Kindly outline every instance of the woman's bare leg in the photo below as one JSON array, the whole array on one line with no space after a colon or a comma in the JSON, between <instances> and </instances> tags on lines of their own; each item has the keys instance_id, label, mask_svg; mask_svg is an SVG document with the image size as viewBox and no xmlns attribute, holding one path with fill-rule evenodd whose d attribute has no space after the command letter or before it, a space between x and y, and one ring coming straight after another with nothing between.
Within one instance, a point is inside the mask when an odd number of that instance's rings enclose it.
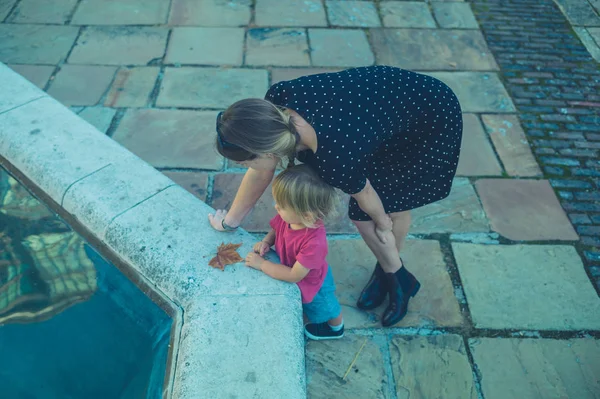
<instances>
[{"instance_id":1,"label":"woman's bare leg","mask_svg":"<svg viewBox=\"0 0 600 399\"><path fill-rule=\"evenodd\" d=\"M353 221L361 236L375 256L383 269L387 273L394 273L402 267L396 242L389 240L385 245L380 241L375 232L375 223L372 221Z\"/></svg>"}]
</instances>

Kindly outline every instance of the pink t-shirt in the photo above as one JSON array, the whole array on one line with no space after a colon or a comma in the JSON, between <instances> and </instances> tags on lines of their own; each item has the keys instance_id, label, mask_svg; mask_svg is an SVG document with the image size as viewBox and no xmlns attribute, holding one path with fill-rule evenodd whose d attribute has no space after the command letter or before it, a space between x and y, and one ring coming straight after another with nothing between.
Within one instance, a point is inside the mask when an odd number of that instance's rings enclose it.
<instances>
[{"instance_id":1,"label":"pink t-shirt","mask_svg":"<svg viewBox=\"0 0 600 399\"><path fill-rule=\"evenodd\" d=\"M321 287L328 271L328 264L326 260L328 250L325 227L320 222L316 228L306 228L298 230L293 230L278 214L270 221L270 225L275 231L275 249L280 258L282 264L291 267L297 262L306 268L310 269L309 273L302 280L297 283L301 292L302 299L302 303L310 303Z\"/></svg>"}]
</instances>

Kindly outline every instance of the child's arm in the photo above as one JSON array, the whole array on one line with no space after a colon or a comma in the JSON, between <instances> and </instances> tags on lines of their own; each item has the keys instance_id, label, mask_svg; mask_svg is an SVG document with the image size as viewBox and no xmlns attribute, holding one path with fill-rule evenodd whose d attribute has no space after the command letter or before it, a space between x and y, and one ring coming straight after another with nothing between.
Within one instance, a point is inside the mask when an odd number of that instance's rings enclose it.
<instances>
[{"instance_id":1,"label":"child's arm","mask_svg":"<svg viewBox=\"0 0 600 399\"><path fill-rule=\"evenodd\" d=\"M275 230L271 228L271 231L259 242L255 244L253 248L254 252L260 255L260 256L264 256L270 249L275 242Z\"/></svg>"},{"instance_id":2,"label":"child's arm","mask_svg":"<svg viewBox=\"0 0 600 399\"><path fill-rule=\"evenodd\" d=\"M275 279L292 283L296 283L302 280L309 273L310 269L306 268L297 261L292 268L284 265L268 261L263 258L258 254L251 252L246 258L246 265L262 271L266 274Z\"/></svg>"}]
</instances>

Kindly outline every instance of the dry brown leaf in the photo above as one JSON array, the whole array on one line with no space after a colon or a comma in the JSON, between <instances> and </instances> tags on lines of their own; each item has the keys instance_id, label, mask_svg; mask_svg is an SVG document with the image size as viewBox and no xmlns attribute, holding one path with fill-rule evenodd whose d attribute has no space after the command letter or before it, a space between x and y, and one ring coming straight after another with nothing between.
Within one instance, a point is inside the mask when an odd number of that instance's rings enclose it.
<instances>
[{"instance_id":1,"label":"dry brown leaf","mask_svg":"<svg viewBox=\"0 0 600 399\"><path fill-rule=\"evenodd\" d=\"M236 244L231 243L227 244L222 243L217 249L217 255L209 261L209 266L223 270L226 265L233 264L243 261L243 259L236 250L242 245L242 243Z\"/></svg>"}]
</instances>

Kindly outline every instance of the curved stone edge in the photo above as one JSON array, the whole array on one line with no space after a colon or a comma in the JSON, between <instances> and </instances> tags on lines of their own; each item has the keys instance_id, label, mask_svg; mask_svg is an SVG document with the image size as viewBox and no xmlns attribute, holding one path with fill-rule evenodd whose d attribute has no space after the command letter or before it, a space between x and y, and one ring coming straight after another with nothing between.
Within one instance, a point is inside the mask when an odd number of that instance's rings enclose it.
<instances>
[{"instance_id":1,"label":"curved stone edge","mask_svg":"<svg viewBox=\"0 0 600 399\"><path fill-rule=\"evenodd\" d=\"M242 265L228 266L223 272L206 265L221 242L243 243L238 252L243 256L252 249L254 238L243 230L229 234L215 232L208 224L207 215L212 209L14 72L0 62L0 87L11 88L0 92L0 156L109 249L126 262L153 288L184 311L180 339L172 349L170 374L175 376L171 387L166 387L167 396L180 398L205 397L272 397L305 398L306 394L301 300L297 286L277 281Z\"/></svg>"}]
</instances>

